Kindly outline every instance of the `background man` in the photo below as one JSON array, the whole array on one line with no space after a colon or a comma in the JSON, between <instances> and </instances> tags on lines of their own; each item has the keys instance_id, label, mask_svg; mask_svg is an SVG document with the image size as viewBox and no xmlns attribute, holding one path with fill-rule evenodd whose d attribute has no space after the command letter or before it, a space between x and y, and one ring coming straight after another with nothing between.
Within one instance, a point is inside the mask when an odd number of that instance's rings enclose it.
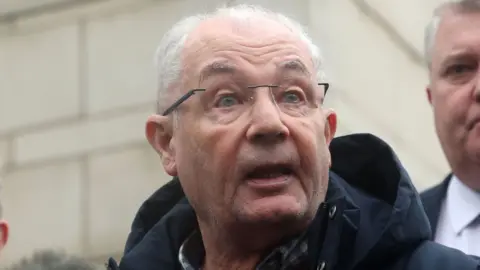
<instances>
[{"instance_id":1,"label":"background man","mask_svg":"<svg viewBox=\"0 0 480 270\"><path fill-rule=\"evenodd\" d=\"M157 191L141 208L134 222L120 266L121 270L216 269L413 269L477 269L479 263L460 252L428 241L430 228L415 190L392 151L385 143L370 135L353 135L333 140L337 125L336 113L322 105L327 87L319 50L299 25L286 17L257 7L238 6L219 10L213 14L194 16L181 21L166 34L157 51L159 84L158 113L147 118L146 135L153 148L159 153L164 169L175 179ZM108 267L117 269L112 259Z\"/></svg>"},{"instance_id":2,"label":"background man","mask_svg":"<svg viewBox=\"0 0 480 270\"><path fill-rule=\"evenodd\" d=\"M427 88L428 99L432 106L435 120L435 127L442 147L452 171L442 183L422 194L422 199L434 233L435 241L451 247L457 248L469 254L480 256L480 151L480 93L480 18L480 0L464 0L457 3L444 4L438 8L426 32L426 46L425 50L430 72L430 82Z\"/></svg>"}]
</instances>

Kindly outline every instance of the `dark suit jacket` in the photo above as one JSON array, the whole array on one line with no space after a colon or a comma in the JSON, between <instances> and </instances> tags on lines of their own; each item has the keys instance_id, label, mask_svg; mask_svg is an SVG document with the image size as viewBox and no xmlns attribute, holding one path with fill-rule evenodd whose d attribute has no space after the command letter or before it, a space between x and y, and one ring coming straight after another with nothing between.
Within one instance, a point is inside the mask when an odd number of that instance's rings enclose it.
<instances>
[{"instance_id":1,"label":"dark suit jacket","mask_svg":"<svg viewBox=\"0 0 480 270\"><path fill-rule=\"evenodd\" d=\"M446 195L447 190L452 174L449 174L441 183L421 193L420 196L426 213L429 220L432 231L432 240L434 239L437 227L439 217L442 205Z\"/></svg>"}]
</instances>

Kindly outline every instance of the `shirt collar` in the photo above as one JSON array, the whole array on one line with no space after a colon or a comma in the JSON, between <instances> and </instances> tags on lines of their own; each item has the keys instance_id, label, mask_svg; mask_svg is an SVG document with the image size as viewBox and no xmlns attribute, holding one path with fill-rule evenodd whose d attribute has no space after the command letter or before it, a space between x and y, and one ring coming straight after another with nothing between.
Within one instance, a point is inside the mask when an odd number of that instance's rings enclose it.
<instances>
[{"instance_id":1,"label":"shirt collar","mask_svg":"<svg viewBox=\"0 0 480 270\"><path fill-rule=\"evenodd\" d=\"M183 269L184 270L196 270L201 269L205 255L205 251L203 245L203 243L200 232L196 230L184 241L179 250L178 259Z\"/></svg>"},{"instance_id":2,"label":"shirt collar","mask_svg":"<svg viewBox=\"0 0 480 270\"><path fill-rule=\"evenodd\" d=\"M460 181L456 176L452 176L447 192L446 199L446 206L449 218L454 230L457 235L459 234L477 218L480 214L480 193L473 190Z\"/></svg>"},{"instance_id":3,"label":"shirt collar","mask_svg":"<svg viewBox=\"0 0 480 270\"><path fill-rule=\"evenodd\" d=\"M304 233L299 237L295 238L276 248L264 259L260 262L256 268L256 270L270 269L279 269L283 267L293 267L300 266L305 262L307 254L308 245L306 239L306 233ZM203 246L203 242L199 231L195 230L183 243L180 248L178 258L183 270L197 270L201 269L205 255L205 251Z\"/></svg>"}]
</instances>

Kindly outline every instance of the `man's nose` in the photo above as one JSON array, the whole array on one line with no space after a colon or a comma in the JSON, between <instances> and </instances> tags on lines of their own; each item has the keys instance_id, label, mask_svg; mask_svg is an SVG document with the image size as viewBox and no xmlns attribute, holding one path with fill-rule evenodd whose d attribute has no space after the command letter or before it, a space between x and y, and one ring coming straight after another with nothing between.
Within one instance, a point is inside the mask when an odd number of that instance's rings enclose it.
<instances>
[{"instance_id":1,"label":"man's nose","mask_svg":"<svg viewBox=\"0 0 480 270\"><path fill-rule=\"evenodd\" d=\"M271 91L261 91L264 93L257 93L255 100L252 105L250 117L250 125L247 131L247 137L249 141L256 143L268 144L277 143L286 139L289 135L289 130L285 124L283 123L281 115L282 113L272 96Z\"/></svg>"}]
</instances>

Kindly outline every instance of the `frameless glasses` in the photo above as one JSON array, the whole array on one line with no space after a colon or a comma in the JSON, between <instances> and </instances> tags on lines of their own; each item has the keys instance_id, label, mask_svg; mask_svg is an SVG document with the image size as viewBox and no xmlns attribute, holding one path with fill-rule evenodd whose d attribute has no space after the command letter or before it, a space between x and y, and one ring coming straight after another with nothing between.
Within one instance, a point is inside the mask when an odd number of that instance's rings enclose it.
<instances>
[{"instance_id":1,"label":"frameless glasses","mask_svg":"<svg viewBox=\"0 0 480 270\"><path fill-rule=\"evenodd\" d=\"M265 89L269 91L269 96L277 108L282 112L292 116L305 116L309 114L320 106L329 88L329 83L305 84L293 83L284 83L277 85L258 85L250 86L234 83L223 87L191 89L177 100L162 113L163 116L169 115L188 99L198 93L198 97L204 114L211 119L223 122L229 122L233 121L250 110L255 102L259 95L258 91Z\"/></svg>"}]
</instances>

